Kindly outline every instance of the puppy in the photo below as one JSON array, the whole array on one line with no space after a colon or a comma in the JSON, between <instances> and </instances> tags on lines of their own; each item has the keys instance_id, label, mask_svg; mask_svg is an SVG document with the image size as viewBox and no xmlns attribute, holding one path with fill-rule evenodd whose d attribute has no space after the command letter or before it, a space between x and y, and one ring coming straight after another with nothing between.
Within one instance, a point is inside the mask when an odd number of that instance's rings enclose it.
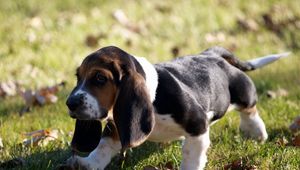
<instances>
[{"instance_id":1,"label":"puppy","mask_svg":"<svg viewBox=\"0 0 300 170\"><path fill-rule=\"evenodd\" d=\"M73 168L82 168L103 170L116 154L130 148L138 146L146 140L157 142L173 141L171 140L183 139L181 169L186 170L199 170L204 168L207 161L206 153L210 145L209 132L210 126L223 116L232 107L239 111L241 120L240 128L247 136L264 142L268 137L264 123L260 117L256 108L257 98L255 85L244 72L256 69L287 55L287 53L267 56L246 62L242 62L226 49L219 47L212 47L199 54L181 57L175 59L171 61L153 65L143 58L133 56L117 47L109 46L100 49L86 57L76 71L77 84L66 101L70 116L76 120L75 130L72 142L72 148L77 151L90 152L88 157L71 156L66 163ZM108 120L102 134L101 121Z\"/></svg>"}]
</instances>

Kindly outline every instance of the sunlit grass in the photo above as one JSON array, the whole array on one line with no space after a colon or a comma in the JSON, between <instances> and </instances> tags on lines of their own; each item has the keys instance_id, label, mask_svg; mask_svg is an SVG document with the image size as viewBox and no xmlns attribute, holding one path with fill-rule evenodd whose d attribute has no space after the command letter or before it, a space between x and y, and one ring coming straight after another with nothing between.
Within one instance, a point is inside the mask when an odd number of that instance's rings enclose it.
<instances>
[{"instance_id":1,"label":"sunlit grass","mask_svg":"<svg viewBox=\"0 0 300 170\"><path fill-rule=\"evenodd\" d=\"M0 83L12 80L19 81L25 88L36 88L54 84L66 79L67 85L58 95L59 99L56 104L42 107L36 107L21 117L18 112L23 108L23 102L21 97L17 96L0 99L0 136L3 140L4 149L0 150L0 163L18 157L25 158L26 166L16 168L27 169L52 169L65 160L71 155L69 145L71 138L69 132L73 131L74 121L69 117L64 103L67 96L75 83L74 71L86 55L99 48L110 45L116 45L132 54L145 57L153 63L170 60L173 56L171 49L175 47L179 49L179 56L198 53L211 46L218 45L234 49L234 53L242 59L248 59L272 53L291 51L291 57L284 59L265 68L249 73L257 87L259 95L259 102L258 107L262 116L265 121L270 138L265 144L258 144L254 141L243 139L238 130L239 120L238 114L234 112L227 115L211 128L211 135L212 144L208 154L208 160L207 169L221 169L227 164L241 157L246 158L260 169L298 169L300 164L300 150L294 146L280 147L276 144L277 138L285 137L291 141L291 135L288 129L289 124L300 112L300 68L299 47L293 41L299 41L300 35L294 28L286 27L283 35L279 36L265 28L261 15L267 12L275 5L282 6L287 9L287 13L282 13L282 16L291 15L300 16L300 7L298 1L278 1L272 0L254 1L204 0L182 1L115 1L46 1L42 3L36 0L20 1L0 1ZM122 167L117 157L107 169L141 169L147 165L160 167L168 162L172 162L175 168L179 168L181 157L181 142L174 142L166 146L148 142L139 147L129 151ZM59 129L61 133L59 140L44 147L24 148L19 145L23 139L22 133L46 128ZM111 16L116 9L122 9L132 23L139 25L142 29L140 34L129 32ZM260 28L256 31L245 31L238 27L236 21L239 16L255 19ZM266 97L267 90L275 90L279 88L283 88L289 91L289 96L270 99ZM103 34L105 38L100 39L95 47L88 47L85 43L86 35L98 35ZM209 33L213 35L220 33L225 35L225 40L207 41L206 37Z\"/></svg>"}]
</instances>

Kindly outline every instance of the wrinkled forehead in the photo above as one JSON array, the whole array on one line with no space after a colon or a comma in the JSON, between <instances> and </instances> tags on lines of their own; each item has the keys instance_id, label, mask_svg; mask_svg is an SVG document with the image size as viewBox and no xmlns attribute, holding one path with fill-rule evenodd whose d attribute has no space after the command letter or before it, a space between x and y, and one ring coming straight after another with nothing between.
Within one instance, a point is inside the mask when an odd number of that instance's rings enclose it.
<instances>
[{"instance_id":1,"label":"wrinkled forehead","mask_svg":"<svg viewBox=\"0 0 300 170\"><path fill-rule=\"evenodd\" d=\"M85 58L81 64L77 69L77 74L81 76L85 76L89 74L91 72L99 70L111 70L114 64L117 63L118 63L118 61L107 55L102 55L97 53L93 53Z\"/></svg>"}]
</instances>

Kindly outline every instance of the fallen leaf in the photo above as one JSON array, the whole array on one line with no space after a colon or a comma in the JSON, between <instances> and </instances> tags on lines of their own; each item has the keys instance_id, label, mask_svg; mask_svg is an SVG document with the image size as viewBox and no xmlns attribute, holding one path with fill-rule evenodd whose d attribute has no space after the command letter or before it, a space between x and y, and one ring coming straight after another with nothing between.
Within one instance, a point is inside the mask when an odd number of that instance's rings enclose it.
<instances>
[{"instance_id":1,"label":"fallen leaf","mask_svg":"<svg viewBox=\"0 0 300 170\"><path fill-rule=\"evenodd\" d=\"M299 134L293 138L292 141L293 146L300 147L300 134Z\"/></svg>"},{"instance_id":2,"label":"fallen leaf","mask_svg":"<svg viewBox=\"0 0 300 170\"><path fill-rule=\"evenodd\" d=\"M276 92L269 90L267 92L267 96L268 98L272 98L273 99L277 97L276 94Z\"/></svg>"},{"instance_id":3,"label":"fallen leaf","mask_svg":"<svg viewBox=\"0 0 300 170\"><path fill-rule=\"evenodd\" d=\"M280 146L284 146L288 145L289 141L284 137L280 138L278 138L275 143Z\"/></svg>"},{"instance_id":4,"label":"fallen leaf","mask_svg":"<svg viewBox=\"0 0 300 170\"><path fill-rule=\"evenodd\" d=\"M29 25L33 28L39 29L40 28L43 26L42 19L40 17L36 16L32 18L31 18L29 22Z\"/></svg>"},{"instance_id":5,"label":"fallen leaf","mask_svg":"<svg viewBox=\"0 0 300 170\"><path fill-rule=\"evenodd\" d=\"M119 23L130 31L136 33L141 33L141 29L138 25L134 24L131 22L130 22L128 18L123 11L124 10L118 9L114 11L112 15L114 19L116 19Z\"/></svg>"},{"instance_id":6,"label":"fallen leaf","mask_svg":"<svg viewBox=\"0 0 300 170\"><path fill-rule=\"evenodd\" d=\"M24 166L25 164L25 160L22 158L15 158L13 159L12 159L8 161L4 162L0 164L0 168L6 168L4 169L10 168L14 168L18 166Z\"/></svg>"},{"instance_id":7,"label":"fallen leaf","mask_svg":"<svg viewBox=\"0 0 300 170\"><path fill-rule=\"evenodd\" d=\"M247 31L257 31L258 29L258 25L255 20L248 18L238 17L237 22L237 23L239 26L240 27L244 30Z\"/></svg>"},{"instance_id":8,"label":"fallen leaf","mask_svg":"<svg viewBox=\"0 0 300 170\"><path fill-rule=\"evenodd\" d=\"M299 115L289 127L290 130L295 133L300 130L300 117Z\"/></svg>"},{"instance_id":9,"label":"fallen leaf","mask_svg":"<svg viewBox=\"0 0 300 170\"><path fill-rule=\"evenodd\" d=\"M270 30L274 32L278 35L282 35L283 30L291 26L297 28L300 20L300 18L293 13L288 7L281 5L276 4L271 7L269 11L263 14L262 17L263 18L265 27Z\"/></svg>"},{"instance_id":10,"label":"fallen leaf","mask_svg":"<svg viewBox=\"0 0 300 170\"><path fill-rule=\"evenodd\" d=\"M97 37L93 35L88 35L85 40L85 44L90 47L96 47L98 44L98 37Z\"/></svg>"},{"instance_id":11,"label":"fallen leaf","mask_svg":"<svg viewBox=\"0 0 300 170\"><path fill-rule=\"evenodd\" d=\"M271 98L272 99L279 97L284 97L288 96L288 91L284 89L280 88L275 91L269 90L267 92L267 97Z\"/></svg>"},{"instance_id":12,"label":"fallen leaf","mask_svg":"<svg viewBox=\"0 0 300 170\"><path fill-rule=\"evenodd\" d=\"M4 148L3 142L1 136L0 139L0 150Z\"/></svg>"},{"instance_id":13,"label":"fallen leaf","mask_svg":"<svg viewBox=\"0 0 300 170\"><path fill-rule=\"evenodd\" d=\"M20 87L19 83L18 83L14 81L6 81L8 82L4 82L0 83L0 97L13 96L15 96L18 92L20 88Z\"/></svg>"},{"instance_id":14,"label":"fallen leaf","mask_svg":"<svg viewBox=\"0 0 300 170\"><path fill-rule=\"evenodd\" d=\"M230 170L228 169L233 170L257 170L257 166L255 165L249 165L248 160L247 162L247 158L242 158L235 160L229 164L226 165L222 168L225 170Z\"/></svg>"},{"instance_id":15,"label":"fallen leaf","mask_svg":"<svg viewBox=\"0 0 300 170\"><path fill-rule=\"evenodd\" d=\"M123 11L124 10L118 9L113 12L113 16L117 21L123 25L127 25L129 22L129 20Z\"/></svg>"},{"instance_id":16,"label":"fallen leaf","mask_svg":"<svg viewBox=\"0 0 300 170\"><path fill-rule=\"evenodd\" d=\"M170 5L164 4L157 4L156 6L155 4L155 9L160 12L163 13L170 13L172 9Z\"/></svg>"},{"instance_id":17,"label":"fallen leaf","mask_svg":"<svg viewBox=\"0 0 300 170\"><path fill-rule=\"evenodd\" d=\"M98 45L98 41L101 39L106 37L106 35L101 33L99 35L95 35L91 34L87 35L86 39L85 40L85 44L90 47L96 47Z\"/></svg>"},{"instance_id":18,"label":"fallen leaf","mask_svg":"<svg viewBox=\"0 0 300 170\"><path fill-rule=\"evenodd\" d=\"M172 162L168 162L164 165L164 169L167 170L174 170L174 167Z\"/></svg>"},{"instance_id":19,"label":"fallen leaf","mask_svg":"<svg viewBox=\"0 0 300 170\"><path fill-rule=\"evenodd\" d=\"M60 90L58 89L62 86L64 87L66 83L64 82L48 87L44 87L34 91L30 89L26 90L23 92L21 94L25 102L25 106L26 105L20 112L20 116L21 115L25 112L30 110L30 107L37 105L42 106L46 104L54 103L57 102L58 99L56 95L55 94Z\"/></svg>"},{"instance_id":20,"label":"fallen leaf","mask_svg":"<svg viewBox=\"0 0 300 170\"><path fill-rule=\"evenodd\" d=\"M284 89L281 88L277 90L277 95L281 97L284 97L288 96L288 91Z\"/></svg>"},{"instance_id":21,"label":"fallen leaf","mask_svg":"<svg viewBox=\"0 0 300 170\"><path fill-rule=\"evenodd\" d=\"M178 56L180 52L180 48L178 46L174 46L173 48L172 46L171 52L173 56L174 57L178 57Z\"/></svg>"},{"instance_id":22,"label":"fallen leaf","mask_svg":"<svg viewBox=\"0 0 300 170\"><path fill-rule=\"evenodd\" d=\"M214 33L209 33L205 34L204 39L205 37L205 41L209 43L213 43L224 42L226 39L226 35L222 32L218 32Z\"/></svg>"},{"instance_id":23,"label":"fallen leaf","mask_svg":"<svg viewBox=\"0 0 300 170\"><path fill-rule=\"evenodd\" d=\"M52 130L48 129L42 129L44 130L39 130L23 134L23 135L27 138L23 140L22 144L25 146L44 146L46 145L51 141L58 139L58 137L59 131L56 129Z\"/></svg>"}]
</instances>

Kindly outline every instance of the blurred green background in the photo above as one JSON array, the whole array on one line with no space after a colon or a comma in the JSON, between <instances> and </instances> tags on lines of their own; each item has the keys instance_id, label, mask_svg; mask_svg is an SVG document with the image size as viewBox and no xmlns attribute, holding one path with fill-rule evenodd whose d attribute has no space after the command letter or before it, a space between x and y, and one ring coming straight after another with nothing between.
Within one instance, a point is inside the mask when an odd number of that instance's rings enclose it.
<instances>
[{"instance_id":1,"label":"blurred green background","mask_svg":"<svg viewBox=\"0 0 300 170\"><path fill-rule=\"evenodd\" d=\"M256 85L259 93L259 108L265 122L271 139L262 146L254 141L242 138L238 130L239 120L237 113L230 113L223 119L212 127L211 134L212 145L209 151L207 169L221 169L235 160L242 158L246 164L254 165L261 169L298 169L300 165L300 154L299 147L278 145L278 141L285 139L292 144L293 135L289 132L288 127L295 117L300 114L300 51L300 0L265 0L243 1L217 0L207 1L203 0L177 1L166 0L140 1L129 0L123 1L103 1L47 0L43 1L33 0L14 0L8 1L0 0L0 83L12 81L17 81L22 87L34 89L66 81L68 85L58 93L58 102L54 104L33 108L22 116L18 113L24 105L24 101L19 95L0 98L0 138L2 138L4 147L0 150L0 162L4 162L14 158L21 158L25 160L25 165L14 167L18 169L52 169L56 167L70 156L69 142L71 138L70 132L73 130L74 122L67 114L67 109L64 104L67 96L75 83L75 69L88 54L104 46L114 45L119 47L131 54L145 57L153 63L170 60L176 56L180 56L199 53L209 47L217 45L227 48L244 60L269 54L290 51L291 57L284 59L262 69L249 73ZM164 169L166 163L171 163L174 169L178 169L181 157L180 142L175 142L163 146L152 143L146 143L142 147L129 151L128 156L121 166L116 158L108 169L142 169L149 164ZM46 146L26 147L19 145L24 137L22 133L48 128L60 130L59 140L50 143ZM268 90L275 91L282 88L289 94L271 99L267 97Z\"/></svg>"}]
</instances>

